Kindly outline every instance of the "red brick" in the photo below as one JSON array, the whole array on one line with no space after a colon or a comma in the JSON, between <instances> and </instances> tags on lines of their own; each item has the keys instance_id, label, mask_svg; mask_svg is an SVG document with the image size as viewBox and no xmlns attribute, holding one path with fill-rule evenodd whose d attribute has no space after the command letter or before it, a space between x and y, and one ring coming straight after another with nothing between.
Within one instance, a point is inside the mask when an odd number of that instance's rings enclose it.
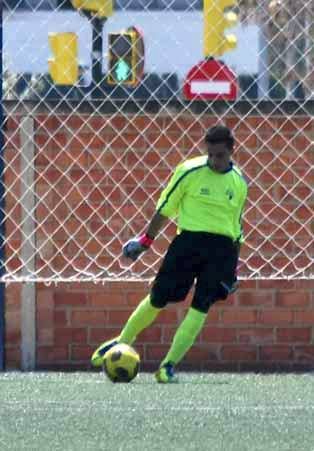
<instances>
[{"instance_id":1,"label":"red brick","mask_svg":"<svg viewBox=\"0 0 314 451\"><path fill-rule=\"evenodd\" d=\"M178 317L177 310L174 310L164 309L155 320L155 324L169 324L178 325Z\"/></svg>"},{"instance_id":2,"label":"red brick","mask_svg":"<svg viewBox=\"0 0 314 451\"><path fill-rule=\"evenodd\" d=\"M68 129L72 129L76 132L81 129L85 125L88 118L85 117L87 116L83 116L78 114L72 114L68 116L62 116L64 119L64 126Z\"/></svg>"},{"instance_id":3,"label":"red brick","mask_svg":"<svg viewBox=\"0 0 314 451\"><path fill-rule=\"evenodd\" d=\"M260 312L259 314L259 318L258 323L277 325L278 324L288 323L292 323L293 319L293 315L292 311L286 310L281 310L278 309L274 310L265 310Z\"/></svg>"},{"instance_id":4,"label":"red brick","mask_svg":"<svg viewBox=\"0 0 314 451\"><path fill-rule=\"evenodd\" d=\"M89 329L89 338L88 343L96 346L103 342L115 337L116 337L120 334L121 330L121 328L106 327L100 328L94 328L94 327Z\"/></svg>"},{"instance_id":5,"label":"red brick","mask_svg":"<svg viewBox=\"0 0 314 451\"><path fill-rule=\"evenodd\" d=\"M309 305L310 303L310 294L308 291L304 291L298 290L300 291L281 291L277 293L276 298L276 305L282 307L304 307Z\"/></svg>"},{"instance_id":6,"label":"red brick","mask_svg":"<svg viewBox=\"0 0 314 451\"><path fill-rule=\"evenodd\" d=\"M57 345L67 344L78 343L86 343L87 339L87 329L85 328L64 328L56 327L54 330L54 343Z\"/></svg>"},{"instance_id":7,"label":"red brick","mask_svg":"<svg viewBox=\"0 0 314 451\"><path fill-rule=\"evenodd\" d=\"M54 331L52 327L42 327L39 322L39 324L37 324L37 332L36 341L38 345L53 345L53 343Z\"/></svg>"},{"instance_id":8,"label":"red brick","mask_svg":"<svg viewBox=\"0 0 314 451\"><path fill-rule=\"evenodd\" d=\"M257 348L256 346L244 345L230 346L232 345L224 345L221 350L222 360L238 361L255 361L257 358Z\"/></svg>"},{"instance_id":9,"label":"red brick","mask_svg":"<svg viewBox=\"0 0 314 451\"><path fill-rule=\"evenodd\" d=\"M312 294L314 290L314 278L309 278L311 279L299 279L295 281L296 283L296 288L302 290L309 290ZM313 230L314 232L314 229Z\"/></svg>"},{"instance_id":10,"label":"red brick","mask_svg":"<svg viewBox=\"0 0 314 451\"><path fill-rule=\"evenodd\" d=\"M215 360L219 360L219 347L217 346L210 346L202 344L197 344L193 346L192 346L188 352L187 353L184 359L184 362L203 362Z\"/></svg>"},{"instance_id":11,"label":"red brick","mask_svg":"<svg viewBox=\"0 0 314 451\"><path fill-rule=\"evenodd\" d=\"M112 307L118 308L117 307L125 305L126 294L122 289L121 292L113 292L109 294L106 294L101 291L99 292L91 293L88 300L88 305L94 307L101 307L105 308Z\"/></svg>"},{"instance_id":12,"label":"red brick","mask_svg":"<svg viewBox=\"0 0 314 451\"><path fill-rule=\"evenodd\" d=\"M42 149L48 150L52 150L56 152L59 151L63 151L65 147L67 144L68 138L65 133L58 133L58 132L51 135L41 135L35 134L35 144L40 151L44 150Z\"/></svg>"},{"instance_id":13,"label":"red brick","mask_svg":"<svg viewBox=\"0 0 314 451\"><path fill-rule=\"evenodd\" d=\"M298 343L309 343L311 340L311 329L310 327L304 328L278 328L276 332L276 340L279 344L281 342Z\"/></svg>"},{"instance_id":14,"label":"red brick","mask_svg":"<svg viewBox=\"0 0 314 451\"><path fill-rule=\"evenodd\" d=\"M99 325L97 326L104 325L106 322L107 316L106 312L101 311L83 310L79 310L75 311L71 311L71 325L74 326L88 326Z\"/></svg>"},{"instance_id":15,"label":"red brick","mask_svg":"<svg viewBox=\"0 0 314 451\"><path fill-rule=\"evenodd\" d=\"M296 288L296 281L294 280L288 280L284 279L280 280L272 280L264 279L262 280L258 280L257 283L257 288L263 290L291 290Z\"/></svg>"},{"instance_id":16,"label":"red brick","mask_svg":"<svg viewBox=\"0 0 314 451\"><path fill-rule=\"evenodd\" d=\"M238 343L261 344L274 343L274 328L260 328L254 327L256 328L237 328Z\"/></svg>"},{"instance_id":17,"label":"red brick","mask_svg":"<svg viewBox=\"0 0 314 451\"><path fill-rule=\"evenodd\" d=\"M149 360L159 361L162 360L165 356L169 349L170 348L166 345L156 344L151 344L146 346L146 359Z\"/></svg>"},{"instance_id":18,"label":"red brick","mask_svg":"<svg viewBox=\"0 0 314 451\"><path fill-rule=\"evenodd\" d=\"M80 346L74 345L71 347L71 351L70 360L83 361L89 361L94 350L94 348L90 346L84 345L86 346Z\"/></svg>"},{"instance_id":19,"label":"red brick","mask_svg":"<svg viewBox=\"0 0 314 451\"><path fill-rule=\"evenodd\" d=\"M54 297L56 306L58 307L65 306L79 306L86 305L87 301L87 294L78 292L78 293L61 292L57 292Z\"/></svg>"},{"instance_id":20,"label":"red brick","mask_svg":"<svg viewBox=\"0 0 314 451\"><path fill-rule=\"evenodd\" d=\"M132 306L136 307L141 301L145 296L147 294L143 291L144 292L140 292L134 291L136 292L130 292L126 293L126 303L128 306Z\"/></svg>"},{"instance_id":21,"label":"red brick","mask_svg":"<svg viewBox=\"0 0 314 451\"><path fill-rule=\"evenodd\" d=\"M293 350L291 346L290 346L271 345L273 346L261 346L260 351L259 359L262 361L266 360L267 361L281 361L292 360L293 356Z\"/></svg>"},{"instance_id":22,"label":"red brick","mask_svg":"<svg viewBox=\"0 0 314 451\"><path fill-rule=\"evenodd\" d=\"M54 313L54 324L60 327L61 326L66 326L68 322L67 314L66 310L55 310Z\"/></svg>"},{"instance_id":23,"label":"red brick","mask_svg":"<svg viewBox=\"0 0 314 451\"><path fill-rule=\"evenodd\" d=\"M14 329L10 329L6 328L5 331L5 342L10 344L10 346L20 344L21 338L21 334L20 330Z\"/></svg>"},{"instance_id":24,"label":"red brick","mask_svg":"<svg viewBox=\"0 0 314 451\"><path fill-rule=\"evenodd\" d=\"M132 313L132 310L109 310L108 313L108 322L107 322L110 327L115 326L124 326L124 325L129 318Z\"/></svg>"},{"instance_id":25,"label":"red brick","mask_svg":"<svg viewBox=\"0 0 314 451\"><path fill-rule=\"evenodd\" d=\"M201 343L217 343L236 342L237 334L237 330L233 328L213 327L206 327L201 331L200 338Z\"/></svg>"},{"instance_id":26,"label":"red brick","mask_svg":"<svg viewBox=\"0 0 314 451\"><path fill-rule=\"evenodd\" d=\"M36 313L36 317L37 321L41 328L42 327L49 327L53 323L54 315L54 310L52 309L37 309Z\"/></svg>"},{"instance_id":27,"label":"red brick","mask_svg":"<svg viewBox=\"0 0 314 451\"><path fill-rule=\"evenodd\" d=\"M255 310L231 310L229 311L223 311L222 314L222 322L225 324L243 324L256 323L257 314Z\"/></svg>"},{"instance_id":28,"label":"red brick","mask_svg":"<svg viewBox=\"0 0 314 451\"><path fill-rule=\"evenodd\" d=\"M296 310L294 313L294 322L297 323L301 323L305 325L308 324L314 325L314 311L313 309L311 310L304 310L300 311Z\"/></svg>"},{"instance_id":29,"label":"red brick","mask_svg":"<svg viewBox=\"0 0 314 451\"><path fill-rule=\"evenodd\" d=\"M167 344L169 345L172 341L175 334L178 328L178 325L171 326L167 325L163 325L162 328L162 333L161 340L162 344ZM199 342L200 337L198 336L195 341L195 342Z\"/></svg>"},{"instance_id":30,"label":"red brick","mask_svg":"<svg viewBox=\"0 0 314 451\"><path fill-rule=\"evenodd\" d=\"M238 304L241 306L259 306L257 305L264 306L273 306L274 304L274 293L270 291L266 291L244 292L239 292L238 295Z\"/></svg>"},{"instance_id":31,"label":"red brick","mask_svg":"<svg viewBox=\"0 0 314 451\"><path fill-rule=\"evenodd\" d=\"M311 120L311 118L304 116L305 117L300 116L300 117L287 118L285 117L277 118L276 121L277 122L279 131L283 134L293 134L302 132L307 131L311 131L313 128L313 120Z\"/></svg>"},{"instance_id":32,"label":"red brick","mask_svg":"<svg viewBox=\"0 0 314 451\"><path fill-rule=\"evenodd\" d=\"M20 347L16 347L6 346L5 349L6 365L6 369L20 369L21 365L21 352Z\"/></svg>"},{"instance_id":33,"label":"red brick","mask_svg":"<svg viewBox=\"0 0 314 451\"><path fill-rule=\"evenodd\" d=\"M206 319L206 323L213 323L217 324L217 323L221 322L221 318L222 314L221 312L222 310L217 308L217 306L214 306L209 310L208 315Z\"/></svg>"},{"instance_id":34,"label":"red brick","mask_svg":"<svg viewBox=\"0 0 314 451\"><path fill-rule=\"evenodd\" d=\"M52 310L54 307L54 294L52 290L45 287L39 286L39 288L37 291L36 296L37 308L45 310Z\"/></svg>"},{"instance_id":35,"label":"red brick","mask_svg":"<svg viewBox=\"0 0 314 451\"><path fill-rule=\"evenodd\" d=\"M69 350L68 346L38 346L37 349L37 364L56 363L60 361L64 361L68 360L69 356Z\"/></svg>"},{"instance_id":36,"label":"red brick","mask_svg":"<svg viewBox=\"0 0 314 451\"><path fill-rule=\"evenodd\" d=\"M137 342L140 343L160 343L161 341L162 331L161 327L151 326L141 332L138 336Z\"/></svg>"},{"instance_id":37,"label":"red brick","mask_svg":"<svg viewBox=\"0 0 314 451\"><path fill-rule=\"evenodd\" d=\"M81 133L79 134L71 135L68 140L67 145L65 149L67 151L74 151L83 152L87 150L104 149L106 144L106 140L101 136L97 135L94 133ZM87 155L86 153L81 156L86 159Z\"/></svg>"}]
</instances>

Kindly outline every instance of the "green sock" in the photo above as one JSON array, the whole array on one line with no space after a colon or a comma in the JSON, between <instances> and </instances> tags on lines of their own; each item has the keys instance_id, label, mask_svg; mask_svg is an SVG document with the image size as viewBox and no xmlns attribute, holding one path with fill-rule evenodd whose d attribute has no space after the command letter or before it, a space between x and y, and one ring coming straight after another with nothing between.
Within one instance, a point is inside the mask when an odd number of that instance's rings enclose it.
<instances>
[{"instance_id":1,"label":"green sock","mask_svg":"<svg viewBox=\"0 0 314 451\"><path fill-rule=\"evenodd\" d=\"M190 308L186 316L180 325L176 332L174 337L169 351L164 359L161 364L162 365L169 362L176 364L180 361L191 347L202 328L208 314L200 312L197 309Z\"/></svg>"},{"instance_id":2,"label":"green sock","mask_svg":"<svg viewBox=\"0 0 314 451\"><path fill-rule=\"evenodd\" d=\"M150 300L150 295L147 295L140 303L135 310L131 315L128 320L123 329L119 337L119 342L128 344L132 344L135 340L138 334L152 323L158 315L162 309L159 309L152 306Z\"/></svg>"}]
</instances>

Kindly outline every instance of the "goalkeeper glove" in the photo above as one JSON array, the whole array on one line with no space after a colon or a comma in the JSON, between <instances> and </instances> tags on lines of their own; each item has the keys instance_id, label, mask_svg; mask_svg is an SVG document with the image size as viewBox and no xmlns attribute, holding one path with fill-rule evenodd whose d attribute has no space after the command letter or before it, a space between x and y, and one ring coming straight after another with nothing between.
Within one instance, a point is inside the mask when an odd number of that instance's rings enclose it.
<instances>
[{"instance_id":1,"label":"goalkeeper glove","mask_svg":"<svg viewBox=\"0 0 314 451\"><path fill-rule=\"evenodd\" d=\"M151 245L153 243L153 239L151 238L146 234L144 234L139 237L129 240L123 247L123 255L128 258L129 258L134 261L138 258L140 254L147 250Z\"/></svg>"}]
</instances>

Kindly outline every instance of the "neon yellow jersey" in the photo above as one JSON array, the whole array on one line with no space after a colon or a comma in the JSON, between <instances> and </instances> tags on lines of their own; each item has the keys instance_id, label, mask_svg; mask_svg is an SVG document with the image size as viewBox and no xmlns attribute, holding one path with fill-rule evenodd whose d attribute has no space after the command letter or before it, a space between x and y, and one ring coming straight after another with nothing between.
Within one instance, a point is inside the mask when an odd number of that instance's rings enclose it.
<instances>
[{"instance_id":1,"label":"neon yellow jersey","mask_svg":"<svg viewBox=\"0 0 314 451\"><path fill-rule=\"evenodd\" d=\"M208 167L208 160L207 155L190 159L178 165L166 188L162 192L157 205L157 210L160 214L169 218L177 218L178 234L182 230L208 232L223 235L243 243L242 222L242 215L247 195L247 184L240 170L232 162L229 170L224 173L217 173Z\"/></svg>"}]
</instances>

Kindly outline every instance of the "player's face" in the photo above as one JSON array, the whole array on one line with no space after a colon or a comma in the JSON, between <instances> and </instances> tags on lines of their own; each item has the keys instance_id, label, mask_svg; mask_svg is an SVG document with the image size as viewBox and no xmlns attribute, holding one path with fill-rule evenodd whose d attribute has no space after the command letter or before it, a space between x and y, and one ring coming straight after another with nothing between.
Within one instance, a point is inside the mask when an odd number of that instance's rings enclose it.
<instances>
[{"instance_id":1,"label":"player's face","mask_svg":"<svg viewBox=\"0 0 314 451\"><path fill-rule=\"evenodd\" d=\"M217 143L213 144L208 142L207 146L208 158L209 165L214 171L222 173L228 169L230 165L230 158L232 153L232 149L231 149L224 143Z\"/></svg>"}]
</instances>

